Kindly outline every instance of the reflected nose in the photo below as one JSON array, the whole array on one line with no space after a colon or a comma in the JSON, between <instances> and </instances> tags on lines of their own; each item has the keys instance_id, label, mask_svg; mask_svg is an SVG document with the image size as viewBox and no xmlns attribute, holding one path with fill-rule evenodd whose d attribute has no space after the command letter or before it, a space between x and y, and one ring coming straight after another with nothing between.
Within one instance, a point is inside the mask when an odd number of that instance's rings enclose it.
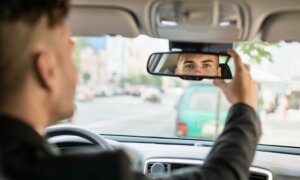
<instances>
[{"instance_id":1,"label":"reflected nose","mask_svg":"<svg viewBox=\"0 0 300 180\"><path fill-rule=\"evenodd\" d=\"M202 69L198 67L197 69L196 67L196 70L194 72L195 75L203 75L203 73Z\"/></svg>"}]
</instances>

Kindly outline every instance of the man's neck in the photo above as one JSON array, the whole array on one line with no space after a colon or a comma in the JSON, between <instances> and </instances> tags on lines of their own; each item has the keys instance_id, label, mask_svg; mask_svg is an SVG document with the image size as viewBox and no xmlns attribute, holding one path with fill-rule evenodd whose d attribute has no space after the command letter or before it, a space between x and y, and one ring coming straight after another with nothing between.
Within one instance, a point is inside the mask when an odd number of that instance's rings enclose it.
<instances>
[{"instance_id":1,"label":"man's neck","mask_svg":"<svg viewBox=\"0 0 300 180\"><path fill-rule=\"evenodd\" d=\"M6 101L9 103L4 104L0 109L0 113L2 113L16 118L22 121L30 126L34 129L41 135L43 136L45 133L45 128L49 125L50 119L49 113L43 108L48 104L46 103L38 103L38 102L37 98L24 98L24 95L23 97L15 98L19 100L17 101ZM33 101L33 100L37 100L37 101Z\"/></svg>"},{"instance_id":2,"label":"man's neck","mask_svg":"<svg viewBox=\"0 0 300 180\"><path fill-rule=\"evenodd\" d=\"M17 112L13 110L0 109L0 114L2 113L9 116L14 117L19 120L29 125L30 126L38 132L41 136L44 136L45 132L45 129L48 125L46 120L42 118L40 119L37 117L41 117L37 115L35 118L31 116L28 114L21 112ZM35 115L38 113L34 113Z\"/></svg>"}]
</instances>

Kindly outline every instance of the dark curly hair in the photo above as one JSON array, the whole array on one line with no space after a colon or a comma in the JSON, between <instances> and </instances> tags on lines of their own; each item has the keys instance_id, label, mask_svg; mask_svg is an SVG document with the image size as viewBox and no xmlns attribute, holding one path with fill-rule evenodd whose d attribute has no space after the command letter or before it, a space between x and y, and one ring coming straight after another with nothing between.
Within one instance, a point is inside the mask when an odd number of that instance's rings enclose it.
<instances>
[{"instance_id":1,"label":"dark curly hair","mask_svg":"<svg viewBox=\"0 0 300 180\"><path fill-rule=\"evenodd\" d=\"M34 25L39 19L42 15L46 15L49 21L49 26L53 26L57 23L61 22L67 15L69 11L69 0L1 0L0 3L0 22L14 22L20 20L22 20L31 25Z\"/></svg>"},{"instance_id":2,"label":"dark curly hair","mask_svg":"<svg viewBox=\"0 0 300 180\"><path fill-rule=\"evenodd\" d=\"M36 54L30 50L30 44L35 42L31 41L35 35L34 30L37 25L42 18L46 18L49 29L53 28L63 22L67 16L70 8L69 9L70 0L0 0L0 105L2 106L6 102L10 101L10 97L13 97L21 91L25 83L26 78L28 74L33 71L32 61Z\"/></svg>"}]
</instances>

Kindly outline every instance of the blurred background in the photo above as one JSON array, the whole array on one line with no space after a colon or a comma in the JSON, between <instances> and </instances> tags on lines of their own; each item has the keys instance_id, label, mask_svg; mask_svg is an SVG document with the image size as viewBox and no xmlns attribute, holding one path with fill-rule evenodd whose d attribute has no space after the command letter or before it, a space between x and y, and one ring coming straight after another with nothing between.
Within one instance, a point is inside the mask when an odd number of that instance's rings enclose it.
<instances>
[{"instance_id":1,"label":"blurred background","mask_svg":"<svg viewBox=\"0 0 300 180\"><path fill-rule=\"evenodd\" d=\"M213 140L218 136L224 126L230 105L218 88L214 87L209 80L200 82L192 81L184 81L178 78L153 76L146 72L146 63L151 53L169 51L167 40L150 38L146 36L142 36L132 39L119 36L102 36L100 37L74 37L76 46L73 59L78 71L78 86L76 90L76 114L70 119L63 121L63 123L73 123L96 131L103 134L113 134L145 136L196 138ZM245 63L250 64L252 77L259 83L260 93L258 103L258 111L263 124L263 136L260 141L261 144L267 144L291 146L300 146L300 133L296 130L300 128L300 64L298 52L300 52L300 44L283 42L272 44L257 41L251 42L234 44L234 48L240 53Z\"/></svg>"}]
</instances>

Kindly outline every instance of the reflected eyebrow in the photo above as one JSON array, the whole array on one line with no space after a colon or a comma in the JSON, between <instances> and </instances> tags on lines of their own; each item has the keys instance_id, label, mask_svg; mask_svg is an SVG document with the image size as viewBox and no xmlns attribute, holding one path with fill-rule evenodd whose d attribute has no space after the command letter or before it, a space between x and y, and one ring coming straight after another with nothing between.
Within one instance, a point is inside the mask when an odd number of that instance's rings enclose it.
<instances>
[{"instance_id":1,"label":"reflected eyebrow","mask_svg":"<svg viewBox=\"0 0 300 180\"><path fill-rule=\"evenodd\" d=\"M186 60L182 63L185 64L190 63L194 63L194 60Z\"/></svg>"},{"instance_id":2,"label":"reflected eyebrow","mask_svg":"<svg viewBox=\"0 0 300 180\"><path fill-rule=\"evenodd\" d=\"M213 63L213 60L202 60L204 61L200 61L203 63Z\"/></svg>"}]
</instances>

